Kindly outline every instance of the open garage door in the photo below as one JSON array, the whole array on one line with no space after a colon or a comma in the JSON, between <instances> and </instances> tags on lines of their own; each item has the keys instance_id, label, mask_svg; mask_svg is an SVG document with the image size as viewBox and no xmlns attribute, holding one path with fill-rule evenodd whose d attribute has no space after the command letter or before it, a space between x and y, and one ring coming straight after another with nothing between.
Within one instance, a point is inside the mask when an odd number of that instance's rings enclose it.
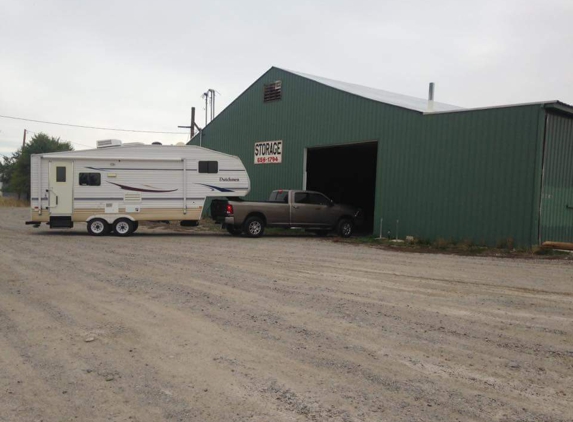
<instances>
[{"instance_id":1,"label":"open garage door","mask_svg":"<svg viewBox=\"0 0 573 422\"><path fill-rule=\"evenodd\" d=\"M357 228L359 232L372 233L374 216L375 194L377 158L377 142L368 142L341 146L313 148L307 150L306 178L306 189L321 192L336 202L357 206L363 210L365 218L364 226Z\"/></svg>"}]
</instances>

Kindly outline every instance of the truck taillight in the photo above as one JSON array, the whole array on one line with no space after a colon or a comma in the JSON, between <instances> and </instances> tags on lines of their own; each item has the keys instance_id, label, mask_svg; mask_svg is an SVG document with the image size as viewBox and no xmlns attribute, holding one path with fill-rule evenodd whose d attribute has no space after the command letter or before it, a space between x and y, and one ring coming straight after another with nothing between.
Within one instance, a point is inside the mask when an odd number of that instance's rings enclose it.
<instances>
[{"instance_id":1,"label":"truck taillight","mask_svg":"<svg viewBox=\"0 0 573 422\"><path fill-rule=\"evenodd\" d=\"M226 209L226 210L227 215L233 215L234 209L233 211L233 206L231 204L227 204Z\"/></svg>"}]
</instances>

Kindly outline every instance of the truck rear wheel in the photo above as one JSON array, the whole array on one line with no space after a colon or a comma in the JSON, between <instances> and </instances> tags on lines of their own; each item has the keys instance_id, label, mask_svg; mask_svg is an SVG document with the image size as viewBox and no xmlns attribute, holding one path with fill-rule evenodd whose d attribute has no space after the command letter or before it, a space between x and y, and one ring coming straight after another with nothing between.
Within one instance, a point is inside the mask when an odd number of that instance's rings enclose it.
<instances>
[{"instance_id":1,"label":"truck rear wheel","mask_svg":"<svg viewBox=\"0 0 573 422\"><path fill-rule=\"evenodd\" d=\"M242 231L242 229L231 225L227 225L226 228L226 229L230 234L234 236L238 236L241 235Z\"/></svg>"},{"instance_id":2,"label":"truck rear wheel","mask_svg":"<svg viewBox=\"0 0 573 422\"><path fill-rule=\"evenodd\" d=\"M248 237L259 237L263 235L265 227L265 224L263 219L257 216L254 216L247 219L244 224L244 231Z\"/></svg>"},{"instance_id":3,"label":"truck rear wheel","mask_svg":"<svg viewBox=\"0 0 573 422\"><path fill-rule=\"evenodd\" d=\"M337 227L337 234L341 237L342 237L346 238L351 236L353 231L353 225L354 227L352 220L348 219L341 219L338 224Z\"/></svg>"},{"instance_id":4,"label":"truck rear wheel","mask_svg":"<svg viewBox=\"0 0 573 422\"><path fill-rule=\"evenodd\" d=\"M89 234L95 236L100 236L107 235L110 231L110 225L104 220L99 218L95 218L87 222L87 229Z\"/></svg>"}]
</instances>

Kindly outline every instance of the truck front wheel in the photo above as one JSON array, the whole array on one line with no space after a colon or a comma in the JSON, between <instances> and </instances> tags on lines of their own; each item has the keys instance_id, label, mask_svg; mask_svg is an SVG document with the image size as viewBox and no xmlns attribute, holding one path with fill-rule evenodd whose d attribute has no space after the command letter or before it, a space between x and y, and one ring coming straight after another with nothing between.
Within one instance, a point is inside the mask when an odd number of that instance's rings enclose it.
<instances>
[{"instance_id":1,"label":"truck front wheel","mask_svg":"<svg viewBox=\"0 0 573 422\"><path fill-rule=\"evenodd\" d=\"M265 224L263 219L257 216L254 216L247 219L244 224L244 231L248 237L259 237L263 235L265 227Z\"/></svg>"},{"instance_id":2,"label":"truck front wheel","mask_svg":"<svg viewBox=\"0 0 573 422\"><path fill-rule=\"evenodd\" d=\"M340 237L342 237L346 238L351 236L353 231L353 224L352 220L348 219L343 219L339 221L337 228L337 232Z\"/></svg>"}]
</instances>

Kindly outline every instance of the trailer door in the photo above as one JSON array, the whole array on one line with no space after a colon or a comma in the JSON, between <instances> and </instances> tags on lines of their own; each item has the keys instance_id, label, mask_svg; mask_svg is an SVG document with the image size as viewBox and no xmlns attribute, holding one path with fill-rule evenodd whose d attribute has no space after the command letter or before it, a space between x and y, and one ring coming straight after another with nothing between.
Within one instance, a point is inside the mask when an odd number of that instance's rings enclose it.
<instances>
[{"instance_id":1,"label":"trailer door","mask_svg":"<svg viewBox=\"0 0 573 422\"><path fill-rule=\"evenodd\" d=\"M49 172L49 207L51 215L64 216L71 216L73 207L73 163L68 161L50 161Z\"/></svg>"}]
</instances>

